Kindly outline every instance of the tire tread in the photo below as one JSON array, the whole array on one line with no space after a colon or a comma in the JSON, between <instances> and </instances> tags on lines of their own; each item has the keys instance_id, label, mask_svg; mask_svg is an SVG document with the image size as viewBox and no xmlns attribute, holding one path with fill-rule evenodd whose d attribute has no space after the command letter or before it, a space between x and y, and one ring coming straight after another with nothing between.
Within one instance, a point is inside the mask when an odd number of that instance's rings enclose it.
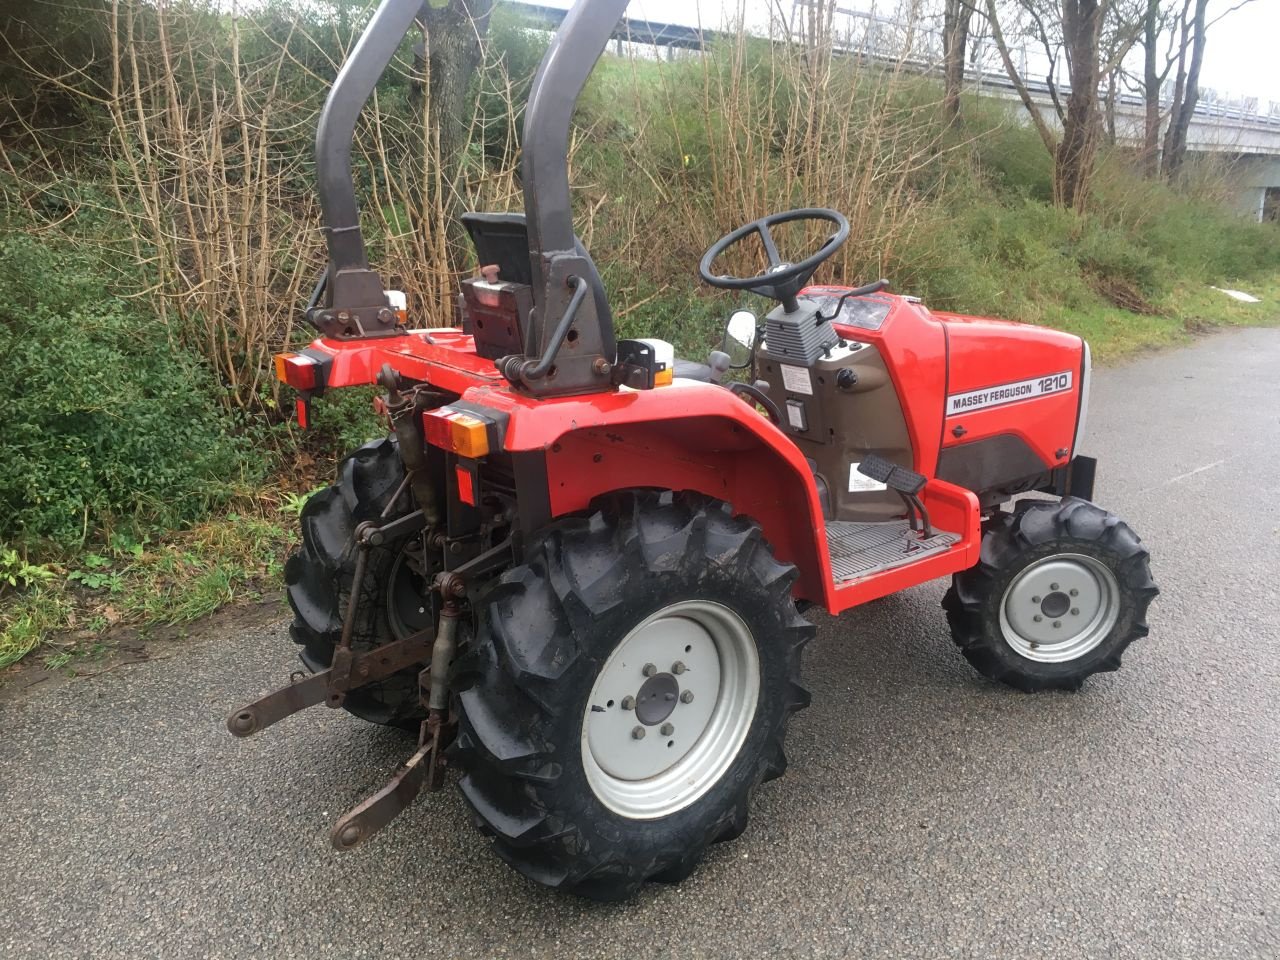
<instances>
[{"instance_id":1,"label":"tire tread","mask_svg":"<svg viewBox=\"0 0 1280 960\"><path fill-rule=\"evenodd\" d=\"M1159 591L1151 577L1148 552L1132 529L1123 521L1089 501L1069 497L1059 501L1027 500L1019 502L1011 512L998 515L989 525L982 540L979 564L955 576L942 601L955 645L981 675L1030 693L1045 690L1078 690L1090 674L1118 670L1125 651L1134 640L1148 636L1147 610ZM1046 551L1055 543L1102 546L1114 559L1113 567L1127 615L1096 655L1085 655L1073 671L1063 664L1047 665L1011 659L1000 631L995 610L1006 583L1030 554Z\"/></svg>"},{"instance_id":2,"label":"tire tread","mask_svg":"<svg viewBox=\"0 0 1280 960\"><path fill-rule=\"evenodd\" d=\"M796 570L774 559L755 522L733 515L729 506L696 494L638 491L608 495L587 514L558 520L528 544L524 567L506 573L483 602L481 636L457 668L470 684L460 696L460 732L451 755L462 771L462 793L502 859L536 882L595 899L613 900L632 895L647 879L676 882L691 873L710 844L735 837L745 829L749 799L757 784L785 771L784 735L788 718L810 700L799 680L799 651L815 630L794 611L789 594ZM574 817L587 801L572 798L550 731L573 724L562 682L576 671L585 652L573 637L586 636L594 620L607 614L638 584L685 576L704 567L744 577L757 590L778 598L786 590L786 605L779 605L786 671L782 702L755 758L732 801L695 835L668 829L651 831L659 840L637 859L598 817L588 827Z\"/></svg>"}]
</instances>

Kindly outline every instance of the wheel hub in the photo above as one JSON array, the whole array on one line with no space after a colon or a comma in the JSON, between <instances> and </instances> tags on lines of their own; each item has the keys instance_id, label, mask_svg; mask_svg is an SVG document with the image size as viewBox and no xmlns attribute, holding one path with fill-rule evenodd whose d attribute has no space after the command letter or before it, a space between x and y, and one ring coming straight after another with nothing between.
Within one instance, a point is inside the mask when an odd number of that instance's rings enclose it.
<instances>
[{"instance_id":1,"label":"wheel hub","mask_svg":"<svg viewBox=\"0 0 1280 960\"><path fill-rule=\"evenodd\" d=\"M1095 558L1081 554L1060 554L1039 560L1022 570L1007 587L1001 606L1000 627L1006 642L1019 655L1036 662L1061 663L1077 659L1096 648L1109 634L1117 619L1119 610L1119 590L1115 576L1107 566Z\"/></svg>"},{"instance_id":2,"label":"wheel hub","mask_svg":"<svg viewBox=\"0 0 1280 960\"><path fill-rule=\"evenodd\" d=\"M433 627L435 611L431 600L430 577L423 572L419 541L410 540L401 549L397 555L390 572L386 600L388 620L395 639L404 639Z\"/></svg>"},{"instance_id":3,"label":"wheel hub","mask_svg":"<svg viewBox=\"0 0 1280 960\"><path fill-rule=\"evenodd\" d=\"M1071 602L1068 595L1059 591L1055 591L1046 596L1041 603L1042 614L1047 617L1057 618L1066 614L1071 606Z\"/></svg>"},{"instance_id":4,"label":"wheel hub","mask_svg":"<svg viewBox=\"0 0 1280 960\"><path fill-rule=\"evenodd\" d=\"M667 719L676 707L680 693L679 684L671 673L661 673L651 677L644 682L636 697L635 713L638 720L646 726L655 726Z\"/></svg>"},{"instance_id":5,"label":"wheel hub","mask_svg":"<svg viewBox=\"0 0 1280 960\"><path fill-rule=\"evenodd\" d=\"M622 639L600 670L585 708L582 729L583 768L593 792L609 809L635 820L663 817L694 802L717 782L737 755L753 722L760 684L759 658L750 630L737 614L721 604L700 600L675 603L646 618Z\"/></svg>"}]
</instances>

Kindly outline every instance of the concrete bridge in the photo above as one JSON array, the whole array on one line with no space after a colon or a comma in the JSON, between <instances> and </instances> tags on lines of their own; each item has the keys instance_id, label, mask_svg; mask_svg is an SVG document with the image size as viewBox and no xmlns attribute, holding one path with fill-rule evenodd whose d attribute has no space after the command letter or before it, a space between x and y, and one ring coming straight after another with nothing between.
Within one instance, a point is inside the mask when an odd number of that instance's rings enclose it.
<instances>
[{"instance_id":1,"label":"concrete bridge","mask_svg":"<svg viewBox=\"0 0 1280 960\"><path fill-rule=\"evenodd\" d=\"M1280 218L1280 111L1274 103L1269 113L1202 101L1196 107L1188 133L1188 152L1224 156L1229 162L1237 184L1237 206L1241 214L1255 219ZM831 41L836 53L903 67L921 74L941 76L941 33L927 24L906 25L877 14L839 7ZM735 30L623 17L613 35L620 53L626 44L651 51L701 50L710 44L736 36ZM966 70L966 85L975 94L1015 101L1021 109L1021 100L1003 69L992 45L978 40ZM1141 144L1145 109L1141 97L1125 94L1117 99L1115 112L1118 143L1135 146ZM750 33L803 42L804 8L813 0L793 0L790 23L745 24ZM566 7L514 0L514 5L534 23L554 29L564 17L569 0L560 0ZM1036 62L1043 55L1024 45L1011 51L1023 77L1046 74L1047 63ZM1046 82L1027 79L1028 89L1051 125L1057 120ZM1059 97L1069 96L1069 86L1058 84Z\"/></svg>"},{"instance_id":2,"label":"concrete bridge","mask_svg":"<svg viewBox=\"0 0 1280 960\"><path fill-rule=\"evenodd\" d=\"M1229 163L1236 200L1235 204L1240 214L1257 220L1280 219L1280 114L1263 114L1203 101L1198 103L1188 130L1188 153L1220 156ZM1140 96L1124 95L1117 98L1115 109L1116 143L1136 148L1143 144L1146 105ZM995 74L974 71L965 75L972 93L1016 101L1021 109L1021 99L1005 73ZM1057 129L1057 116L1046 83L1027 81L1029 91L1049 124ZM1064 103L1071 88L1059 84L1058 94ZM1169 103L1162 104L1162 115L1167 117Z\"/></svg>"}]
</instances>

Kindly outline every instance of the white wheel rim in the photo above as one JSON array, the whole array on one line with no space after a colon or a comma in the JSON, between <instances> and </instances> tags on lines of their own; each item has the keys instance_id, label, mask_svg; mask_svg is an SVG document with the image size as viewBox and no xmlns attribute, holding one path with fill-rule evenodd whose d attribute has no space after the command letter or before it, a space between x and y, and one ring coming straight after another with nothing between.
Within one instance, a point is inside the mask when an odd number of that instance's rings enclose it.
<instances>
[{"instance_id":1,"label":"white wheel rim","mask_svg":"<svg viewBox=\"0 0 1280 960\"><path fill-rule=\"evenodd\" d=\"M1041 663L1064 663L1083 657L1098 647L1110 634L1118 619L1120 592L1114 573L1096 558L1080 554L1059 554L1039 560L1022 570L1008 586L1001 604L1000 625L1003 637L1012 650L1024 658Z\"/></svg>"},{"instance_id":2,"label":"white wheel rim","mask_svg":"<svg viewBox=\"0 0 1280 960\"><path fill-rule=\"evenodd\" d=\"M628 633L609 656L596 679L583 715L581 743L584 770L593 793L607 808L629 819L654 819L670 815L694 803L719 781L737 757L752 726L760 689L759 658L751 631L735 611L712 601L692 600L671 604L645 619Z\"/></svg>"}]
</instances>

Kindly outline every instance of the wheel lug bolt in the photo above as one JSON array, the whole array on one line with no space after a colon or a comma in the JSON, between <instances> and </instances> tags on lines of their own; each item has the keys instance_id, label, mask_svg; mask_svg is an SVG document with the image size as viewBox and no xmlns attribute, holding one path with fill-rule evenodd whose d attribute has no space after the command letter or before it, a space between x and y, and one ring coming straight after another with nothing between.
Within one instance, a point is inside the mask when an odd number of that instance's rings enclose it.
<instances>
[{"instance_id":1,"label":"wheel lug bolt","mask_svg":"<svg viewBox=\"0 0 1280 960\"><path fill-rule=\"evenodd\" d=\"M1052 626L1055 628L1060 628L1061 626L1061 621L1058 620L1054 620Z\"/></svg>"},{"instance_id":2,"label":"wheel lug bolt","mask_svg":"<svg viewBox=\"0 0 1280 960\"><path fill-rule=\"evenodd\" d=\"M1043 620L1043 616L1039 614L1035 614L1033 618L1033 622L1040 622Z\"/></svg>"},{"instance_id":3,"label":"wheel lug bolt","mask_svg":"<svg viewBox=\"0 0 1280 960\"><path fill-rule=\"evenodd\" d=\"M1035 604L1039 604L1042 598L1039 596L1033 596L1031 602Z\"/></svg>"},{"instance_id":4,"label":"wheel lug bolt","mask_svg":"<svg viewBox=\"0 0 1280 960\"><path fill-rule=\"evenodd\" d=\"M1069 591L1070 596L1074 597L1078 596L1079 590L1074 588Z\"/></svg>"},{"instance_id":5,"label":"wheel lug bolt","mask_svg":"<svg viewBox=\"0 0 1280 960\"><path fill-rule=\"evenodd\" d=\"M657 669L655 665L651 663L646 663L642 669L642 674L646 677L651 677L655 675L657 671Z\"/></svg>"},{"instance_id":6,"label":"wheel lug bolt","mask_svg":"<svg viewBox=\"0 0 1280 960\"><path fill-rule=\"evenodd\" d=\"M636 726L632 732L632 738L636 740L644 739L646 735L646 729L642 726Z\"/></svg>"},{"instance_id":7,"label":"wheel lug bolt","mask_svg":"<svg viewBox=\"0 0 1280 960\"><path fill-rule=\"evenodd\" d=\"M676 661L671 668L671 672L676 675L684 674L686 667L681 661Z\"/></svg>"},{"instance_id":8,"label":"wheel lug bolt","mask_svg":"<svg viewBox=\"0 0 1280 960\"><path fill-rule=\"evenodd\" d=\"M1057 591L1059 588L1059 584L1055 583L1051 583L1050 586L1051 591Z\"/></svg>"},{"instance_id":9,"label":"wheel lug bolt","mask_svg":"<svg viewBox=\"0 0 1280 960\"><path fill-rule=\"evenodd\" d=\"M628 695L621 700L621 709L628 711L635 709L635 697Z\"/></svg>"},{"instance_id":10,"label":"wheel lug bolt","mask_svg":"<svg viewBox=\"0 0 1280 960\"><path fill-rule=\"evenodd\" d=\"M694 695L692 691L687 690L682 692L680 698L681 702L687 704L692 702L694 698Z\"/></svg>"},{"instance_id":11,"label":"wheel lug bolt","mask_svg":"<svg viewBox=\"0 0 1280 960\"><path fill-rule=\"evenodd\" d=\"M660 729L660 733L664 736L671 736L674 732L674 726L670 723L664 723Z\"/></svg>"},{"instance_id":12,"label":"wheel lug bolt","mask_svg":"<svg viewBox=\"0 0 1280 960\"><path fill-rule=\"evenodd\" d=\"M1079 609L1077 608L1072 608L1070 611L1071 615L1075 616L1079 615Z\"/></svg>"}]
</instances>

